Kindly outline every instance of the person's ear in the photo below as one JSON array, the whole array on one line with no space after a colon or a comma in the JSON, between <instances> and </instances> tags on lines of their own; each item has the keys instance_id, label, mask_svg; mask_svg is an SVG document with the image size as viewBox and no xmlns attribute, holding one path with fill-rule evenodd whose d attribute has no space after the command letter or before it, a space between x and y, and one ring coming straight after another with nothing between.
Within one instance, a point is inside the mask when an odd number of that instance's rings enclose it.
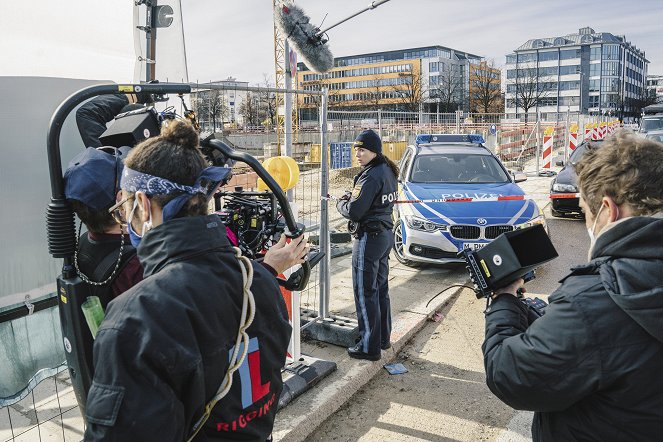
<instances>
[{"instance_id":1,"label":"person's ear","mask_svg":"<svg viewBox=\"0 0 663 442\"><path fill-rule=\"evenodd\" d=\"M136 192L135 197L138 202L137 205L138 213L135 214L135 216L139 216L140 221L147 222L150 218L150 211L151 205L148 197L144 192L138 191L140 192Z\"/></svg>"},{"instance_id":2,"label":"person's ear","mask_svg":"<svg viewBox=\"0 0 663 442\"><path fill-rule=\"evenodd\" d=\"M608 196L602 197L602 205L605 206L604 210L607 214L608 218L608 223L612 223L620 219L620 211L619 207L614 200L614 199Z\"/></svg>"}]
</instances>

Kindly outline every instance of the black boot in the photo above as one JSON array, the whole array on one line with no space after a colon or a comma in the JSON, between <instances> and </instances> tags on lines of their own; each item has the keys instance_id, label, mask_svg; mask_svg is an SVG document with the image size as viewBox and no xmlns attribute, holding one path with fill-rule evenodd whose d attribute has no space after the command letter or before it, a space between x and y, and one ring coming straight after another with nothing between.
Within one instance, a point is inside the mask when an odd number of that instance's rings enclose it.
<instances>
[{"instance_id":1,"label":"black boot","mask_svg":"<svg viewBox=\"0 0 663 442\"><path fill-rule=\"evenodd\" d=\"M388 350L392 346L390 342L388 340L386 343L382 343L381 345L381 349L384 350Z\"/></svg>"},{"instance_id":2,"label":"black boot","mask_svg":"<svg viewBox=\"0 0 663 442\"><path fill-rule=\"evenodd\" d=\"M361 349L361 343L359 343L353 347L348 348L347 351L351 358L368 360L373 361L377 361L381 359L381 354L377 354L373 355L373 354L364 353Z\"/></svg>"}]
</instances>

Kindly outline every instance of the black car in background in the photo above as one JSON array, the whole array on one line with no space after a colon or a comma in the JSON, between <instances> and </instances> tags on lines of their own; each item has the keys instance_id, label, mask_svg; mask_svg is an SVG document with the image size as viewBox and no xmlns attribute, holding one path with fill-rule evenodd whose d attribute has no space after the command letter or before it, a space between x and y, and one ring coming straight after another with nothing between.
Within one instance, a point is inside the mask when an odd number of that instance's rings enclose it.
<instances>
[{"instance_id":1,"label":"black car in background","mask_svg":"<svg viewBox=\"0 0 663 442\"><path fill-rule=\"evenodd\" d=\"M577 194L577 177L575 167L587 148L591 142L593 148L601 145L603 140L588 141L590 140L581 143L573 152L569 158L568 162L551 182L551 214L556 217L563 217L569 215L582 215L579 205L579 197L563 198L554 198L553 194Z\"/></svg>"}]
</instances>

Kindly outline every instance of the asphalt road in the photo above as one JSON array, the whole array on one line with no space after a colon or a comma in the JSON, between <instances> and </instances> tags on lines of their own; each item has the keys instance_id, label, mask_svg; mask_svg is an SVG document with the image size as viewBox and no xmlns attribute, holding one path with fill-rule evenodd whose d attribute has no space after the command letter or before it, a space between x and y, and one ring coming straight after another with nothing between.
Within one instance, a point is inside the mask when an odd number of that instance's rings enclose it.
<instances>
[{"instance_id":1,"label":"asphalt road","mask_svg":"<svg viewBox=\"0 0 663 442\"><path fill-rule=\"evenodd\" d=\"M486 302L476 299L472 291L464 290L436 315L440 322L430 321L396 357L394 362L403 363L408 372L401 375L389 375L384 369L306 439L313 441L361 442L404 441L472 441L523 442L531 440L530 426L532 414L511 409L496 398L486 387L481 350L484 330L483 311ZM583 220L553 218L548 215L551 238L560 256L538 270L536 279L527 284L528 293L549 295L558 285L558 281L573 265L585 262L589 241Z\"/></svg>"},{"instance_id":2,"label":"asphalt road","mask_svg":"<svg viewBox=\"0 0 663 442\"><path fill-rule=\"evenodd\" d=\"M589 239L583 218L554 218L545 210L552 242L560 256L536 270L536 278L526 284L527 291L533 294L543 294L548 295L557 288L559 280L569 273L570 267L587 262L587 253L589 245Z\"/></svg>"}]
</instances>

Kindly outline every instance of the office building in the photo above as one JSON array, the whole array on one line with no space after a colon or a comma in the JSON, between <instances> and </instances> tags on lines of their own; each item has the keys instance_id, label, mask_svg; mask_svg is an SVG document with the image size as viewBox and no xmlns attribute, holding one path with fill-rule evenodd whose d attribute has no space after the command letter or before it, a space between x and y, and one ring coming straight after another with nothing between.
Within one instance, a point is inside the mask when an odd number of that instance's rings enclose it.
<instances>
[{"instance_id":1,"label":"office building","mask_svg":"<svg viewBox=\"0 0 663 442\"><path fill-rule=\"evenodd\" d=\"M319 90L323 85L329 89L329 109L355 110L372 109L433 112L441 111L469 110L470 79L470 66L474 64L478 65L483 60L480 56L441 46L430 46L339 57L334 59L334 67L328 73L320 74L312 72L302 63L298 63L297 82L298 88L306 90ZM305 120L316 116L320 97L300 95L298 99L298 106Z\"/></svg>"},{"instance_id":2,"label":"office building","mask_svg":"<svg viewBox=\"0 0 663 442\"><path fill-rule=\"evenodd\" d=\"M663 75L647 75L647 83L646 85L649 96L656 97L656 102L663 102Z\"/></svg>"},{"instance_id":3,"label":"office building","mask_svg":"<svg viewBox=\"0 0 663 442\"><path fill-rule=\"evenodd\" d=\"M637 102L645 92L648 61L645 54L623 36L618 36L604 32L595 32L592 28L586 27L573 34L555 37L531 39L506 57L506 80L505 109L507 114L513 117L540 112L554 118L567 111L616 116L636 113Z\"/></svg>"}]
</instances>

